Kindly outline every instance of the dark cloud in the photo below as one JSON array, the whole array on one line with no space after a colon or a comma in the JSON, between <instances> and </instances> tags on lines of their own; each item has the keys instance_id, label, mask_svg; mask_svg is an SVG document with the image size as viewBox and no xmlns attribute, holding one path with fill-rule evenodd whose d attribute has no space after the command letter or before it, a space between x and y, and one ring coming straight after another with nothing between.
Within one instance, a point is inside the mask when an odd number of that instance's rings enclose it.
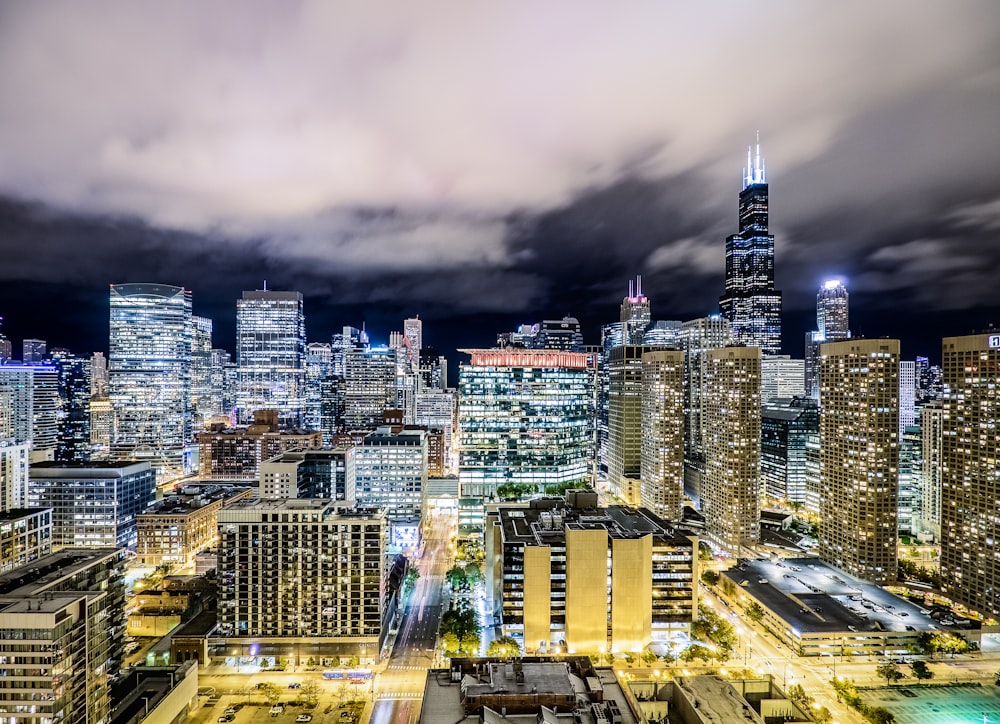
<instances>
[{"instance_id":1,"label":"dark cloud","mask_svg":"<svg viewBox=\"0 0 1000 724\"><path fill-rule=\"evenodd\" d=\"M23 315L27 335L77 335L81 329L30 312L65 295L80 309L104 310L107 283L141 279L182 284L194 289L196 309L217 319L225 345L236 296L263 281L307 293L312 334L320 339L344 322L396 326L393 315L417 313L444 329L474 328L481 338L496 333L479 327L574 313L590 326L612 318L629 277L641 272L657 318L684 318L714 310L722 284L722 240L736 229L736 198L746 145L760 128L770 181L779 288L784 289L790 330L806 325L817 283L829 273L847 277L856 319L913 307L964 311L977 320L999 306L990 273L1000 259L995 242L1000 214L1000 6L993 2L721 2L711 7L653 1L618 5L596 2L472 4L462 2L333 4L322 2L140 3L105 0L82 3L0 3L0 221L0 302L10 336ZM799 352L798 331L785 336L788 351Z\"/></svg>"}]
</instances>

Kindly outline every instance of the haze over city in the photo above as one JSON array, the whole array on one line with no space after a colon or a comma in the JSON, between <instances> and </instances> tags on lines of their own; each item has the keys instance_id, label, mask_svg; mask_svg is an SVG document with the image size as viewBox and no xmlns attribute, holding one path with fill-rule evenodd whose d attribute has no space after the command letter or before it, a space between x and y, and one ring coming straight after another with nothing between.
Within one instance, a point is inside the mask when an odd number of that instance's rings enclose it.
<instances>
[{"instance_id":1,"label":"haze over city","mask_svg":"<svg viewBox=\"0 0 1000 724\"><path fill-rule=\"evenodd\" d=\"M856 333L903 337L905 353L937 355L942 334L970 332L1000 318L994 275L1000 219L1000 10L995 3L717 3L709 10L693 4L511 3L487 7L458 3L337 5L317 2L180 4L31 2L0 4L0 311L8 338L36 336L80 351L106 348L108 283L152 281L191 288L196 312L215 320L217 344L230 348L240 291L262 287L303 291L310 339L324 340L344 324L367 325L383 341L403 317L421 314L429 342L443 348L489 344L498 332L545 318L576 315L595 344L598 325L613 318L629 278L640 273L657 318L686 319L716 311L723 278L724 238L736 229L736 199L747 147L759 134L769 176L777 285L784 292L785 350L799 356L819 283L834 275L848 281Z\"/></svg>"}]
</instances>

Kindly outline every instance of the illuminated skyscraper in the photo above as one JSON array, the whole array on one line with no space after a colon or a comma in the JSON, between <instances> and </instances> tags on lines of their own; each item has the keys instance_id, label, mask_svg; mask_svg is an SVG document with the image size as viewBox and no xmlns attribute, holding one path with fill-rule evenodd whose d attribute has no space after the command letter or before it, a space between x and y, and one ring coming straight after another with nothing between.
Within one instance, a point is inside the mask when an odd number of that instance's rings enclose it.
<instances>
[{"instance_id":1,"label":"illuminated skyscraper","mask_svg":"<svg viewBox=\"0 0 1000 724\"><path fill-rule=\"evenodd\" d=\"M520 484L543 493L546 486L588 479L591 423L589 412L592 389L592 370L584 353L511 349L495 350L464 350L472 356L471 363L461 365L459 373L459 474L463 496L494 496L498 486L508 483Z\"/></svg>"},{"instance_id":2,"label":"illuminated skyscraper","mask_svg":"<svg viewBox=\"0 0 1000 724\"><path fill-rule=\"evenodd\" d=\"M621 500L630 505L636 506L641 505L640 485L643 431L642 426L643 404L643 355L654 350L649 347L627 344L611 349L607 362L607 372L609 381L608 404L608 483L612 492Z\"/></svg>"},{"instance_id":3,"label":"illuminated skyscraper","mask_svg":"<svg viewBox=\"0 0 1000 724\"><path fill-rule=\"evenodd\" d=\"M883 339L853 339L822 344L820 371L820 555L823 560L861 579L880 584L896 580L897 558L899 341Z\"/></svg>"},{"instance_id":4,"label":"illuminated skyscraper","mask_svg":"<svg viewBox=\"0 0 1000 724\"><path fill-rule=\"evenodd\" d=\"M300 427L305 406L305 370L306 338L302 296L300 292L260 290L244 292L237 304L237 360L239 379L238 406L240 421L249 422L255 409L278 409L281 423L291 426Z\"/></svg>"},{"instance_id":5,"label":"illuminated skyscraper","mask_svg":"<svg viewBox=\"0 0 1000 724\"><path fill-rule=\"evenodd\" d=\"M740 547L755 545L759 535L761 477L760 470L761 410L760 393L761 371L761 349L753 347L727 347L708 351L706 357L706 372L703 414L704 428L705 472L701 495L709 538L730 557L740 557Z\"/></svg>"},{"instance_id":6,"label":"illuminated skyscraper","mask_svg":"<svg viewBox=\"0 0 1000 724\"><path fill-rule=\"evenodd\" d=\"M922 406L920 411L921 447L921 455L920 504L917 522L919 532L931 534L936 542L941 536L942 490L943 404L941 400L934 400Z\"/></svg>"},{"instance_id":7,"label":"illuminated skyscraper","mask_svg":"<svg viewBox=\"0 0 1000 724\"><path fill-rule=\"evenodd\" d=\"M683 386L684 354L678 350L657 350L642 354L642 393L640 494L641 504L666 520L680 521L682 516L684 471L683 450L684 434Z\"/></svg>"},{"instance_id":8,"label":"illuminated skyscraper","mask_svg":"<svg viewBox=\"0 0 1000 724\"><path fill-rule=\"evenodd\" d=\"M211 319L192 315L192 359L191 370L192 386L191 391L192 409L200 428L205 420L221 412L213 403L211 379L211 360L213 323Z\"/></svg>"},{"instance_id":9,"label":"illuminated skyscraper","mask_svg":"<svg viewBox=\"0 0 1000 724\"><path fill-rule=\"evenodd\" d=\"M71 355L67 350L52 349L52 361L58 372L58 387L60 402L60 410L58 416L58 437L54 460L77 462L89 460L91 446L90 413L91 387L91 356Z\"/></svg>"},{"instance_id":10,"label":"illuminated skyscraper","mask_svg":"<svg viewBox=\"0 0 1000 724\"><path fill-rule=\"evenodd\" d=\"M112 285L110 291L109 397L117 417L115 435L111 445L111 460L148 460L161 474L187 472L191 468L192 436L191 393L191 355L192 311L191 292L180 287L158 284L139 283Z\"/></svg>"},{"instance_id":11,"label":"illuminated skyscraper","mask_svg":"<svg viewBox=\"0 0 1000 724\"><path fill-rule=\"evenodd\" d=\"M748 147L747 167L744 171L743 188L739 196L739 232L726 238L726 267L725 292L720 298L720 311L731 322L735 342L761 348L765 354L779 354L781 346L781 317L782 301L781 292L775 289L774 270L774 236L768 233L768 185L757 141L756 156L751 166L751 153Z\"/></svg>"},{"instance_id":12,"label":"illuminated skyscraper","mask_svg":"<svg viewBox=\"0 0 1000 724\"><path fill-rule=\"evenodd\" d=\"M10 360L12 355L12 346L10 341L3 333L1 327L0 330L0 365L4 364ZM0 326L2 326L3 317L0 317Z\"/></svg>"},{"instance_id":13,"label":"illuminated skyscraper","mask_svg":"<svg viewBox=\"0 0 1000 724\"><path fill-rule=\"evenodd\" d=\"M985 616L1000 617L1000 558L997 553L1000 530L997 511L1000 496L1000 400L996 391L1000 367L1000 333L992 333L943 338L942 362L945 390L943 405L941 532L941 587L946 596Z\"/></svg>"},{"instance_id":14,"label":"illuminated skyscraper","mask_svg":"<svg viewBox=\"0 0 1000 724\"><path fill-rule=\"evenodd\" d=\"M819 396L819 345L825 342L843 341L850 338L848 293L842 281L838 279L832 279L824 282L817 294L816 309L817 329L806 333L805 340L805 384L806 394L817 400Z\"/></svg>"},{"instance_id":15,"label":"illuminated skyscraper","mask_svg":"<svg viewBox=\"0 0 1000 724\"><path fill-rule=\"evenodd\" d=\"M730 322L719 314L684 322L679 333L679 341L685 356L684 389L685 435L685 459L691 465L703 467L705 454L703 441L704 437L702 414L707 368L707 354L711 350L729 346L733 340Z\"/></svg>"},{"instance_id":16,"label":"illuminated skyscraper","mask_svg":"<svg viewBox=\"0 0 1000 724\"><path fill-rule=\"evenodd\" d=\"M303 425L309 430L321 430L321 422L322 381L330 375L332 367L332 351L330 343L314 343L307 344L305 364L306 405L303 417Z\"/></svg>"},{"instance_id":17,"label":"illuminated skyscraper","mask_svg":"<svg viewBox=\"0 0 1000 724\"><path fill-rule=\"evenodd\" d=\"M419 360L419 355L422 348L422 322L418 317L410 318L404 320L403 334L408 341L412 360L416 364Z\"/></svg>"},{"instance_id":18,"label":"illuminated skyscraper","mask_svg":"<svg viewBox=\"0 0 1000 724\"><path fill-rule=\"evenodd\" d=\"M644 335L651 322L651 311L649 299L642 294L641 281L641 276L638 276L634 284L630 279L628 296L623 299L620 311L620 319L623 331L623 344L630 345L642 345Z\"/></svg>"},{"instance_id":19,"label":"illuminated skyscraper","mask_svg":"<svg viewBox=\"0 0 1000 724\"><path fill-rule=\"evenodd\" d=\"M28 365L41 363L45 358L46 354L47 344L45 340L37 339L24 339L22 343L22 360L24 364Z\"/></svg>"},{"instance_id":20,"label":"illuminated skyscraper","mask_svg":"<svg viewBox=\"0 0 1000 724\"><path fill-rule=\"evenodd\" d=\"M61 411L58 369L52 364L0 366L0 387L8 392L10 423L12 427L12 437L20 443L30 443L30 460L36 462L54 459L59 435L59 416Z\"/></svg>"}]
</instances>

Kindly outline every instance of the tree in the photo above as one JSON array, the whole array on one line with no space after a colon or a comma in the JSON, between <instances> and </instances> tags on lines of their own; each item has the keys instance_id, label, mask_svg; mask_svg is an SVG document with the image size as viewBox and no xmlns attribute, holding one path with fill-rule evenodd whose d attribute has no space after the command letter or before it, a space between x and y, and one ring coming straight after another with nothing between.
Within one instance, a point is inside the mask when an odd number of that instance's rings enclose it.
<instances>
[{"instance_id":1,"label":"tree","mask_svg":"<svg viewBox=\"0 0 1000 724\"><path fill-rule=\"evenodd\" d=\"M786 691L788 698L800 704L808 705L811 700L801 684L796 683L789 686Z\"/></svg>"},{"instance_id":2,"label":"tree","mask_svg":"<svg viewBox=\"0 0 1000 724\"><path fill-rule=\"evenodd\" d=\"M881 664L876 667L876 673L881 678L885 678L889 686L901 679L905 676L899 669L898 665L894 662L891 661Z\"/></svg>"},{"instance_id":3,"label":"tree","mask_svg":"<svg viewBox=\"0 0 1000 724\"><path fill-rule=\"evenodd\" d=\"M480 640L478 632L467 631L461 638L461 651L469 655L475 655L478 653L480 645Z\"/></svg>"},{"instance_id":4,"label":"tree","mask_svg":"<svg viewBox=\"0 0 1000 724\"><path fill-rule=\"evenodd\" d=\"M484 577L481 567L477 563L471 562L464 567L464 572L468 583L473 586L482 581Z\"/></svg>"},{"instance_id":5,"label":"tree","mask_svg":"<svg viewBox=\"0 0 1000 724\"><path fill-rule=\"evenodd\" d=\"M760 622L763 618L764 612L763 608L755 600L746 607L745 611L748 618L752 621L756 623Z\"/></svg>"},{"instance_id":6,"label":"tree","mask_svg":"<svg viewBox=\"0 0 1000 724\"><path fill-rule=\"evenodd\" d=\"M641 659L644 663L648 665L652 665L659 657L652 651L647 649L641 654Z\"/></svg>"},{"instance_id":7,"label":"tree","mask_svg":"<svg viewBox=\"0 0 1000 724\"><path fill-rule=\"evenodd\" d=\"M718 572L714 570L709 569L704 571L701 575L701 580L708 585L713 586L719 582L720 576Z\"/></svg>"},{"instance_id":8,"label":"tree","mask_svg":"<svg viewBox=\"0 0 1000 724\"><path fill-rule=\"evenodd\" d=\"M889 711L882 707L869 707L864 713L864 714L872 724L894 724L896 720L893 714Z\"/></svg>"},{"instance_id":9,"label":"tree","mask_svg":"<svg viewBox=\"0 0 1000 724\"><path fill-rule=\"evenodd\" d=\"M467 582L467 577L465 569L463 566L456 565L451 568L445 573L445 577L454 590Z\"/></svg>"},{"instance_id":10,"label":"tree","mask_svg":"<svg viewBox=\"0 0 1000 724\"><path fill-rule=\"evenodd\" d=\"M502 636L491 641L487 649L486 655L489 657L500 657L507 658L520 656L521 651L519 645L516 640L509 636Z\"/></svg>"},{"instance_id":11,"label":"tree","mask_svg":"<svg viewBox=\"0 0 1000 724\"><path fill-rule=\"evenodd\" d=\"M460 642L458 636L452 632L443 633L442 642L446 651L451 652L457 652L459 647Z\"/></svg>"},{"instance_id":12,"label":"tree","mask_svg":"<svg viewBox=\"0 0 1000 724\"><path fill-rule=\"evenodd\" d=\"M410 591L415 587L416 581L422 576L416 566L412 565L408 567L404 580L404 591Z\"/></svg>"},{"instance_id":13,"label":"tree","mask_svg":"<svg viewBox=\"0 0 1000 724\"><path fill-rule=\"evenodd\" d=\"M276 684L269 682L265 682L261 688L266 701L272 706L277 703L280 697L280 691Z\"/></svg>"},{"instance_id":14,"label":"tree","mask_svg":"<svg viewBox=\"0 0 1000 724\"><path fill-rule=\"evenodd\" d=\"M712 556L712 552L711 547L707 542L703 541L699 541L699 560L706 561L711 560Z\"/></svg>"},{"instance_id":15,"label":"tree","mask_svg":"<svg viewBox=\"0 0 1000 724\"><path fill-rule=\"evenodd\" d=\"M832 721L832 713L824 706L816 706L813 710L812 716L815 723L818 724L830 724Z\"/></svg>"},{"instance_id":16,"label":"tree","mask_svg":"<svg viewBox=\"0 0 1000 724\"><path fill-rule=\"evenodd\" d=\"M934 675L927 665L924 661L913 661L910 665L913 676L919 681L932 679Z\"/></svg>"},{"instance_id":17,"label":"tree","mask_svg":"<svg viewBox=\"0 0 1000 724\"><path fill-rule=\"evenodd\" d=\"M299 690L299 694L302 701L307 707L314 707L318 704L319 692L320 691L319 684L314 680L311 679L304 682Z\"/></svg>"}]
</instances>

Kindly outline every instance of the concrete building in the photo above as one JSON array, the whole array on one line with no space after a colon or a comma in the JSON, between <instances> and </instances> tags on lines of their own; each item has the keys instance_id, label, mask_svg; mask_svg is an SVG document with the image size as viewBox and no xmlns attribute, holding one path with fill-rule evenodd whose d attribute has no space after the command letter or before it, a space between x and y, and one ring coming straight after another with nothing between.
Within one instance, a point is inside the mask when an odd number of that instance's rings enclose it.
<instances>
[{"instance_id":1,"label":"concrete building","mask_svg":"<svg viewBox=\"0 0 1000 724\"><path fill-rule=\"evenodd\" d=\"M366 437L362 443L347 451L345 465L346 484L354 493L357 505L366 508L384 508L389 520L415 519L420 517L423 500L423 492L427 479L427 434L420 430L406 430L394 435L389 428L385 427Z\"/></svg>"},{"instance_id":2,"label":"concrete building","mask_svg":"<svg viewBox=\"0 0 1000 724\"><path fill-rule=\"evenodd\" d=\"M638 345L620 345L612 349L608 355L607 368L609 383L608 406L608 485L611 492L628 505L639 505L641 501L640 485L641 481L643 388L643 355L656 349Z\"/></svg>"},{"instance_id":3,"label":"concrete building","mask_svg":"<svg viewBox=\"0 0 1000 724\"><path fill-rule=\"evenodd\" d=\"M943 442L943 405L941 400L934 400L923 405L920 412L921 444L921 455L920 506L917 518L917 526L920 533L929 535L936 541L940 539L941 531L943 464L942 452Z\"/></svg>"},{"instance_id":4,"label":"concrete building","mask_svg":"<svg viewBox=\"0 0 1000 724\"><path fill-rule=\"evenodd\" d=\"M136 558L139 565L156 566L167 564L178 566L186 566L194 562L199 553L215 546L218 541L218 511L227 503L252 496L253 490L249 487L210 485L189 485L182 488L180 493L157 501L143 512L137 515L136 522L137 535Z\"/></svg>"},{"instance_id":5,"label":"concrete building","mask_svg":"<svg viewBox=\"0 0 1000 724\"><path fill-rule=\"evenodd\" d=\"M136 518L155 500L155 475L148 462L120 462L76 463L45 462L32 464L29 471L28 505L34 508L50 508L52 512L52 543L54 551L65 547L84 548L135 548L137 543Z\"/></svg>"},{"instance_id":6,"label":"concrete building","mask_svg":"<svg viewBox=\"0 0 1000 724\"><path fill-rule=\"evenodd\" d=\"M1000 368L1000 333L943 338L942 362L945 390L942 415L941 586L946 596L990 618L1000 616L1000 564L996 549L1000 531L997 509L1000 498L1000 405L997 395L997 372Z\"/></svg>"},{"instance_id":7,"label":"concrete building","mask_svg":"<svg viewBox=\"0 0 1000 724\"><path fill-rule=\"evenodd\" d=\"M10 720L37 722L106 722L110 720L110 677L118 673L121 661L125 626L124 609L124 553L114 549L66 549L38 559L30 569L18 568L0 576L0 657L0 698Z\"/></svg>"},{"instance_id":8,"label":"concrete building","mask_svg":"<svg viewBox=\"0 0 1000 724\"><path fill-rule=\"evenodd\" d=\"M820 368L820 466L821 504L819 528L820 558L858 578L880 584L894 581L897 573L897 552L899 341L884 339L854 339L822 344Z\"/></svg>"},{"instance_id":9,"label":"concrete building","mask_svg":"<svg viewBox=\"0 0 1000 724\"><path fill-rule=\"evenodd\" d=\"M46 354L47 344L45 340L37 339L24 339L22 342L22 360L23 364L28 365L40 364L45 360Z\"/></svg>"},{"instance_id":10,"label":"concrete building","mask_svg":"<svg viewBox=\"0 0 1000 724\"><path fill-rule=\"evenodd\" d=\"M59 437L59 417L61 409L58 368L52 364L0 366L0 389L5 390L4 399L9 407L8 417L11 427L11 436L16 443L29 443L31 462L37 462L54 459Z\"/></svg>"},{"instance_id":11,"label":"concrete building","mask_svg":"<svg viewBox=\"0 0 1000 724\"><path fill-rule=\"evenodd\" d=\"M697 609L698 545L696 536L672 527L646 509L621 506L597 507L597 494L592 491L569 491L564 499L550 498L531 501L530 505L500 505L486 516L486 580L494 614L500 618L504 633L520 640L524 652L634 652L679 632L687 632Z\"/></svg>"},{"instance_id":12,"label":"concrete building","mask_svg":"<svg viewBox=\"0 0 1000 724\"><path fill-rule=\"evenodd\" d=\"M915 403L916 393L916 363L912 361L900 361L899 368L899 434L901 439L905 429L917 423Z\"/></svg>"},{"instance_id":13,"label":"concrete building","mask_svg":"<svg viewBox=\"0 0 1000 724\"><path fill-rule=\"evenodd\" d=\"M760 379L761 350L756 347L728 347L707 351L703 417L704 430L705 472L701 494L704 514L707 522L706 531L713 544L731 558L741 557L741 547L755 545L759 536L760 502L760 458L761 424Z\"/></svg>"},{"instance_id":14,"label":"concrete building","mask_svg":"<svg viewBox=\"0 0 1000 724\"><path fill-rule=\"evenodd\" d=\"M279 415L277 410L258 410L253 413L253 424L234 428L219 428L198 434L199 462L199 477L203 480L244 481L256 483L260 478L262 462L288 451L303 450L322 447L322 435L319 431L279 428Z\"/></svg>"},{"instance_id":15,"label":"concrete building","mask_svg":"<svg viewBox=\"0 0 1000 724\"><path fill-rule=\"evenodd\" d=\"M352 448L347 446L328 449L288 452L278 455L262 464L258 497L265 499L300 498L324 498L352 504L356 501L354 488L348 486L346 469L348 452Z\"/></svg>"},{"instance_id":16,"label":"concrete building","mask_svg":"<svg viewBox=\"0 0 1000 724\"><path fill-rule=\"evenodd\" d=\"M28 473L30 462L30 441L19 442L10 437L5 438L0 435L0 512L21 508L27 505L28 479Z\"/></svg>"},{"instance_id":17,"label":"concrete building","mask_svg":"<svg viewBox=\"0 0 1000 724\"><path fill-rule=\"evenodd\" d=\"M0 575L36 561L52 553L52 530L51 511L47 509L12 509L0 513Z\"/></svg>"},{"instance_id":18,"label":"concrete building","mask_svg":"<svg viewBox=\"0 0 1000 724\"><path fill-rule=\"evenodd\" d=\"M293 666L304 665L306 660L357 656L367 666L377 661L395 601L387 584L386 521L381 511L343 507L325 499L292 499L288 500L239 500L219 511L219 601L218 626L209 644L213 658L225 658L234 664L259 657L288 660Z\"/></svg>"},{"instance_id":19,"label":"concrete building","mask_svg":"<svg viewBox=\"0 0 1000 724\"><path fill-rule=\"evenodd\" d=\"M805 394L805 364L803 359L793 359L787 355L765 355L761 362L761 399L763 403L776 398L791 398Z\"/></svg>"},{"instance_id":20,"label":"concrete building","mask_svg":"<svg viewBox=\"0 0 1000 724\"><path fill-rule=\"evenodd\" d=\"M682 516L684 489L683 431L684 427L683 388L684 354L678 350L665 350L644 353L642 357L641 441L640 504L665 520L680 521Z\"/></svg>"}]
</instances>

